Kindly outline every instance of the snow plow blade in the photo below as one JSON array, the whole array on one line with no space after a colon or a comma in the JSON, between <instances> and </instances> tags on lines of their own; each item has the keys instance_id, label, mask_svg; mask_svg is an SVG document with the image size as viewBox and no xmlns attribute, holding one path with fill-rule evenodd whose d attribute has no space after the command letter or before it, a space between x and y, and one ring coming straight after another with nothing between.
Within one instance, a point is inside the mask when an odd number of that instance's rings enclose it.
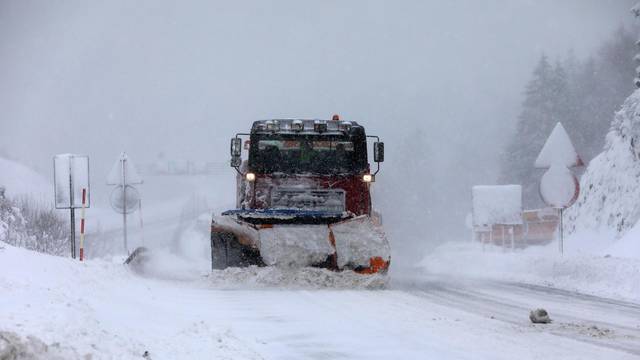
<instances>
[{"instance_id":1,"label":"snow plow blade","mask_svg":"<svg viewBox=\"0 0 640 360\"><path fill-rule=\"evenodd\" d=\"M149 258L149 250L145 247L138 247L131 253L125 261L124 264L130 266L134 268L139 268L147 262Z\"/></svg>"},{"instance_id":2,"label":"snow plow blade","mask_svg":"<svg viewBox=\"0 0 640 360\"><path fill-rule=\"evenodd\" d=\"M339 271L348 269L365 274L386 273L390 263L390 247L380 224L376 217L366 216L350 217L346 214L311 211L267 210L236 210L226 212L221 216L214 216L211 231L211 249L212 269L221 269L253 265L264 266L299 267L314 266Z\"/></svg>"}]
</instances>

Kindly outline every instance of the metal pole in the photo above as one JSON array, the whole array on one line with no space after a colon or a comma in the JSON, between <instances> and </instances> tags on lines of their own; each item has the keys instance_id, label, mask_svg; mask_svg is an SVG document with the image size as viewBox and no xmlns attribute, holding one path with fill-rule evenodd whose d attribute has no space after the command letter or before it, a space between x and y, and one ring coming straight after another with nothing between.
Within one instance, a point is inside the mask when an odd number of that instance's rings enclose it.
<instances>
[{"instance_id":1,"label":"metal pole","mask_svg":"<svg viewBox=\"0 0 640 360\"><path fill-rule=\"evenodd\" d=\"M71 232L70 236L71 248L71 255L72 259L76 259L75 232L75 219L74 198L73 175L73 156L69 156L69 180L70 202L70 223L71 221L70 228Z\"/></svg>"},{"instance_id":2,"label":"metal pole","mask_svg":"<svg viewBox=\"0 0 640 360\"><path fill-rule=\"evenodd\" d=\"M123 230L124 248L125 252L129 255L128 245L127 240L127 210L126 205L127 201L126 196L126 173L125 175L126 169L126 157L123 156L121 160L122 166L122 176L123 198Z\"/></svg>"},{"instance_id":3,"label":"metal pole","mask_svg":"<svg viewBox=\"0 0 640 360\"><path fill-rule=\"evenodd\" d=\"M485 246L486 232L483 231L481 234L482 244L482 251L485 252Z\"/></svg>"},{"instance_id":4,"label":"metal pole","mask_svg":"<svg viewBox=\"0 0 640 360\"><path fill-rule=\"evenodd\" d=\"M142 212L141 197L139 200L139 205L138 203L139 209L138 208L139 214L139 223L141 231L141 234L142 246L144 246L144 232L143 219Z\"/></svg>"},{"instance_id":5,"label":"metal pole","mask_svg":"<svg viewBox=\"0 0 640 360\"><path fill-rule=\"evenodd\" d=\"M71 254L72 260L76 258L75 252L76 254L75 245L75 209L72 207L70 210L71 226L70 224L71 235L70 239L71 243Z\"/></svg>"},{"instance_id":6,"label":"metal pole","mask_svg":"<svg viewBox=\"0 0 640 360\"><path fill-rule=\"evenodd\" d=\"M560 231L559 245L559 249L562 256L563 254L563 208L560 208L560 226L559 233Z\"/></svg>"},{"instance_id":7,"label":"metal pole","mask_svg":"<svg viewBox=\"0 0 640 360\"><path fill-rule=\"evenodd\" d=\"M491 226L490 224L489 241L490 245L494 246L493 229L493 223Z\"/></svg>"},{"instance_id":8,"label":"metal pole","mask_svg":"<svg viewBox=\"0 0 640 360\"><path fill-rule=\"evenodd\" d=\"M509 229L511 244L511 250L513 253L515 246L515 238L514 240L515 235L515 231L514 230L515 226L511 226L511 228Z\"/></svg>"}]
</instances>

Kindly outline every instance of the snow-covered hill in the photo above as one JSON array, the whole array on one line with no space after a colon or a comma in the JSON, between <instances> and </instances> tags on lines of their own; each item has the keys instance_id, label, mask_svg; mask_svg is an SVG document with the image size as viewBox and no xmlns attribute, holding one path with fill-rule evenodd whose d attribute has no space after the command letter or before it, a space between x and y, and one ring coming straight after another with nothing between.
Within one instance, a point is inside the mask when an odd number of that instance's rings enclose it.
<instances>
[{"instance_id":1,"label":"snow-covered hill","mask_svg":"<svg viewBox=\"0 0 640 360\"><path fill-rule=\"evenodd\" d=\"M625 101L620 111L616 113L610 131L607 135L603 152L591 161L581 180L581 194L575 205L567 210L567 229L574 239L582 238L586 244L588 238L601 242L600 247L605 247L611 244L614 240L622 237L637 224L640 216L640 90L637 90ZM640 241L634 246L631 242L625 249L633 248L636 256L640 258ZM634 241L626 238L625 243ZM628 252L622 255L635 255Z\"/></svg>"},{"instance_id":2,"label":"snow-covered hill","mask_svg":"<svg viewBox=\"0 0 640 360\"><path fill-rule=\"evenodd\" d=\"M7 197L13 198L25 195L33 196L36 201L53 201L53 185L43 176L35 171L24 165L14 161L0 158L0 186L5 188Z\"/></svg>"}]
</instances>

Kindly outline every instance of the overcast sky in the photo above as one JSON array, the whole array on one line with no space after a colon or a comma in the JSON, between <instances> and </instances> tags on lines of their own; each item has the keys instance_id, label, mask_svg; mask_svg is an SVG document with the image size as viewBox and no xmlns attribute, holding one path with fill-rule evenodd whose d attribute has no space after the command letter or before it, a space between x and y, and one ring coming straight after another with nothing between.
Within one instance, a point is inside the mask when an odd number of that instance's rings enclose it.
<instances>
[{"instance_id":1,"label":"overcast sky","mask_svg":"<svg viewBox=\"0 0 640 360\"><path fill-rule=\"evenodd\" d=\"M467 191L468 183L492 183L498 155L514 126L524 85L540 55L546 52L552 59L565 56L571 48L579 58L589 55L620 25L633 23L629 10L634 0L460 1L176 1L0 1L0 151L50 174L52 154L71 152L91 155L94 181L100 183L119 152L125 150L138 162L152 161L160 151L170 158L220 162L228 159L228 139L237 132L247 131L252 120L277 117L327 118L336 113L365 125L369 132L383 136L388 154L379 186L394 187L384 183L384 173L402 167L407 160L393 155L418 128L422 138L415 140L416 156L424 156L425 144L437 159L430 169L416 169L417 181L450 185L442 191ZM459 177L466 177L463 189L452 185Z\"/></svg>"},{"instance_id":2,"label":"overcast sky","mask_svg":"<svg viewBox=\"0 0 640 360\"><path fill-rule=\"evenodd\" d=\"M620 24L631 21L629 1L582 0L566 1L283 1L275 2L55 1L1 1L0 6L0 112L2 148L13 156L40 166L49 164L50 155L60 152L86 152L102 162L114 158L120 150L127 150L135 157L147 159L164 150L170 158L226 159L227 138L237 131L245 131L253 119L276 117L327 117L336 112L366 124L371 131L392 136L399 131L420 125L434 134L449 134L448 143L466 142L469 135L491 135L516 113L522 87L541 52L563 57L570 48L580 56L587 55ZM490 157L494 147L476 155Z\"/></svg>"}]
</instances>

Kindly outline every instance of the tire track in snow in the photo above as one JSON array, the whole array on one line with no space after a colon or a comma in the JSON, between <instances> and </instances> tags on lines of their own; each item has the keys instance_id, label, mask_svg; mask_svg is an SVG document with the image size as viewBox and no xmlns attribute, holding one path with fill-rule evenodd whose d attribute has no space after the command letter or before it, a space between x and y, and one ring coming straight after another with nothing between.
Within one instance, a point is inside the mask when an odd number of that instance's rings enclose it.
<instances>
[{"instance_id":1,"label":"tire track in snow","mask_svg":"<svg viewBox=\"0 0 640 360\"><path fill-rule=\"evenodd\" d=\"M611 321L593 320L585 316L566 315L572 307L601 312L594 317L605 318L612 312L618 313L618 317L625 317L629 319L640 319L640 306L635 304L534 285L479 281L475 282L459 281L451 284L441 281L426 280L415 282L405 282L401 280L397 286L414 295L442 305L458 309L479 316L486 317L488 321L495 320L511 324L521 331L536 331L625 352L640 357L640 321L636 327ZM527 317L530 310L542 306L549 310L554 323L547 325L531 325Z\"/></svg>"}]
</instances>

